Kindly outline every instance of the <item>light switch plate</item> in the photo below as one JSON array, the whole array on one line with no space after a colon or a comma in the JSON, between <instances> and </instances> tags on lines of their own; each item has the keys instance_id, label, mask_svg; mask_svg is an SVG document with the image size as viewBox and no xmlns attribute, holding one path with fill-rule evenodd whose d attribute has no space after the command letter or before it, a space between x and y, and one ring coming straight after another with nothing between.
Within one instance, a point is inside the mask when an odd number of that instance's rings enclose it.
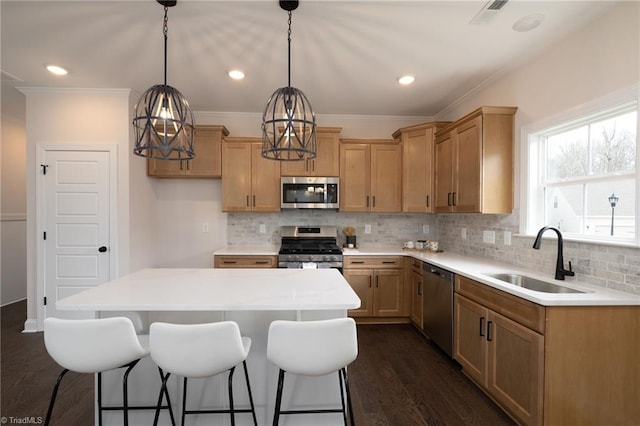
<instances>
[{"instance_id":1,"label":"light switch plate","mask_svg":"<svg viewBox=\"0 0 640 426\"><path fill-rule=\"evenodd\" d=\"M265 234L266 232L266 225L264 224L260 224L259 228L259 232L262 234Z\"/></svg>"},{"instance_id":2,"label":"light switch plate","mask_svg":"<svg viewBox=\"0 0 640 426\"><path fill-rule=\"evenodd\" d=\"M463 239L467 239L467 230L466 228L462 228L461 231L461 238Z\"/></svg>"},{"instance_id":3,"label":"light switch plate","mask_svg":"<svg viewBox=\"0 0 640 426\"><path fill-rule=\"evenodd\" d=\"M365 234L370 234L371 232L371 225L369 224L365 224L364 229Z\"/></svg>"},{"instance_id":4,"label":"light switch plate","mask_svg":"<svg viewBox=\"0 0 640 426\"><path fill-rule=\"evenodd\" d=\"M505 231L504 234L504 245L509 246L511 245L511 236L512 236L510 231Z\"/></svg>"},{"instance_id":5,"label":"light switch plate","mask_svg":"<svg viewBox=\"0 0 640 426\"><path fill-rule=\"evenodd\" d=\"M202 226L202 232L204 233L208 233L209 231L209 224L207 223L203 223Z\"/></svg>"},{"instance_id":6,"label":"light switch plate","mask_svg":"<svg viewBox=\"0 0 640 426\"><path fill-rule=\"evenodd\" d=\"M430 228L428 224L423 224L423 233L425 234L429 234L430 230Z\"/></svg>"}]
</instances>

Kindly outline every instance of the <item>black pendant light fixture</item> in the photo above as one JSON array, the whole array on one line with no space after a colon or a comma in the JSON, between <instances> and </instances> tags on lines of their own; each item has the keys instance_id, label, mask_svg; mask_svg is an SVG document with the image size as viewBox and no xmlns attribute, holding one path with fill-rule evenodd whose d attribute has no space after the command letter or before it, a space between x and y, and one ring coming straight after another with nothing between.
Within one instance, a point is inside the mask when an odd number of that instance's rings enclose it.
<instances>
[{"instance_id":1,"label":"black pendant light fixture","mask_svg":"<svg viewBox=\"0 0 640 426\"><path fill-rule=\"evenodd\" d=\"M164 8L163 32L164 36L164 84L155 85L144 92L136 105L133 121L135 132L135 145L133 153L142 157L170 160L192 159L195 155L193 142L194 130L194 124L193 115L188 102L178 90L167 85L167 58L168 8L176 5L177 1L165 1L157 0Z\"/></svg>"},{"instance_id":2,"label":"black pendant light fixture","mask_svg":"<svg viewBox=\"0 0 640 426\"><path fill-rule=\"evenodd\" d=\"M263 131L262 156L269 159L285 161L311 159L316 158L316 127L315 114L308 99L302 91L291 86L291 23L292 11L298 7L299 1L279 1L280 7L288 12L288 86L277 89L268 100L263 116L262 131Z\"/></svg>"}]
</instances>

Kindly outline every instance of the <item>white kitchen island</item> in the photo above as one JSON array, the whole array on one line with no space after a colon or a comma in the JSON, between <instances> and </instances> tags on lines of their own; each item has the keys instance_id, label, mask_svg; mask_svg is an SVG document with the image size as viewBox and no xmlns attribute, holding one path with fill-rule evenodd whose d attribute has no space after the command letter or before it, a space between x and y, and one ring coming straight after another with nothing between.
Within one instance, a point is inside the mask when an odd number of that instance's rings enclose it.
<instances>
[{"instance_id":1,"label":"white kitchen island","mask_svg":"<svg viewBox=\"0 0 640 426\"><path fill-rule=\"evenodd\" d=\"M248 365L257 417L260 425L271 425L277 379L277 368L266 360L267 333L270 323L275 319L308 320L346 317L347 310L360 307L360 300L337 269L144 269L58 301L55 307L60 310L92 311L98 317L131 311L142 318L143 328L155 321L182 323L196 323L231 320L239 324L242 334L253 339ZM288 375L286 381L282 407L299 408L323 408L340 406L337 374L313 379ZM226 374L214 378L189 380L188 408L227 408ZM130 405L155 403L160 384L157 368L147 357L132 372L130 379ZM280 425L332 425L341 422L339 414L282 416ZM111 401L119 403L121 396L121 372L104 374L103 399L106 405ZM243 373L234 374L234 404L240 408L249 407ZM187 423L191 425L217 424L230 425L229 415L187 415ZM169 386L175 416L179 416L182 380L172 376ZM131 411L130 425L152 425L153 411ZM122 425L122 415L118 412L104 413L105 425ZM252 425L251 414L236 414L237 425ZM160 425L170 425L168 413L164 409L160 417Z\"/></svg>"}]
</instances>

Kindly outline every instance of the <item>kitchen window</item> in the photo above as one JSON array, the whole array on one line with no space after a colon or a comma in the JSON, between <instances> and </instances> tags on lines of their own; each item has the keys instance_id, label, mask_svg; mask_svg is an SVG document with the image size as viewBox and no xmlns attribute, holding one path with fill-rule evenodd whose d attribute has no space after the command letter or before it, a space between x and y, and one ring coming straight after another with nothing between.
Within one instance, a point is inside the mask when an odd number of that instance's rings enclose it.
<instances>
[{"instance_id":1,"label":"kitchen window","mask_svg":"<svg viewBox=\"0 0 640 426\"><path fill-rule=\"evenodd\" d=\"M587 106L552 123L548 122L537 130L523 130L523 138L528 141L527 164L528 174L523 195L526 194L523 217L525 233L534 234L544 225L558 227L567 238L639 245L637 209L639 195L638 162L638 105L637 98L631 101L619 101L615 104Z\"/></svg>"}]
</instances>

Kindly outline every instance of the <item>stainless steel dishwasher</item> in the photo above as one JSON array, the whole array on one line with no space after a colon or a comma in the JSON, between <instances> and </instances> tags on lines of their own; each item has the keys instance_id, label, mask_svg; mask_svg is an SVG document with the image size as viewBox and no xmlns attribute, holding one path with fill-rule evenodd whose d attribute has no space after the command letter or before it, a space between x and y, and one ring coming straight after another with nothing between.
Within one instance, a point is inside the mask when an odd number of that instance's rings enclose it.
<instances>
[{"instance_id":1,"label":"stainless steel dishwasher","mask_svg":"<svg viewBox=\"0 0 640 426\"><path fill-rule=\"evenodd\" d=\"M454 274L448 271L423 262L423 329L426 335L444 351L451 357L453 352L453 292Z\"/></svg>"}]
</instances>

